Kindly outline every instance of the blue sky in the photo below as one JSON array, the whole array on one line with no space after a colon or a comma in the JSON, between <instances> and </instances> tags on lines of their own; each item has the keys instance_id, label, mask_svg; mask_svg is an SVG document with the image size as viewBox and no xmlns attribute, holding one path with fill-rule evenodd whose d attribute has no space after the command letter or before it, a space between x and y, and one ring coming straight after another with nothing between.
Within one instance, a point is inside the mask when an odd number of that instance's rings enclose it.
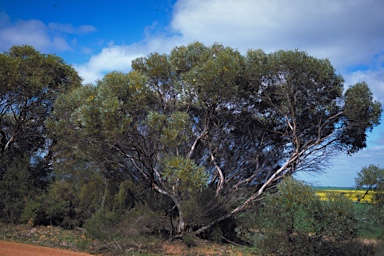
<instances>
[{"instance_id":1,"label":"blue sky","mask_svg":"<svg viewBox=\"0 0 384 256\"><path fill-rule=\"evenodd\" d=\"M261 49L266 52L295 49L303 50L318 58L329 58L338 73L344 77L346 86L365 80L370 87L376 100L384 104L384 0L351 0L347 1L335 0L150 0L125 1L121 0L100 1L78 0L0 0L0 52L6 51L13 45L30 44L43 53L54 53L76 68L86 83L93 83L107 73L115 70L129 72L132 59L147 55L152 52L167 53L175 46L200 41L209 46L216 42L235 48L244 53L249 49ZM326 173L319 175L299 175L299 177L316 185L345 186L353 186L356 173L369 164L376 164L384 169L384 123L369 134L368 147L354 156L337 155L333 158Z\"/></svg>"}]
</instances>

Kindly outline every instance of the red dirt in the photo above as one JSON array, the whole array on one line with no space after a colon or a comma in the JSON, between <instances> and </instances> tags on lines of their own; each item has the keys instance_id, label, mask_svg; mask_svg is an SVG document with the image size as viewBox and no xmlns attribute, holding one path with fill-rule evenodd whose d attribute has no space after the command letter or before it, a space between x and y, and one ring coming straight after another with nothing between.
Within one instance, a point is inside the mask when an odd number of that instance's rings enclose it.
<instances>
[{"instance_id":1,"label":"red dirt","mask_svg":"<svg viewBox=\"0 0 384 256\"><path fill-rule=\"evenodd\" d=\"M90 255L90 254L71 251L53 248L38 246L27 244L22 244L13 242L1 241L0 242L0 256L86 256Z\"/></svg>"}]
</instances>

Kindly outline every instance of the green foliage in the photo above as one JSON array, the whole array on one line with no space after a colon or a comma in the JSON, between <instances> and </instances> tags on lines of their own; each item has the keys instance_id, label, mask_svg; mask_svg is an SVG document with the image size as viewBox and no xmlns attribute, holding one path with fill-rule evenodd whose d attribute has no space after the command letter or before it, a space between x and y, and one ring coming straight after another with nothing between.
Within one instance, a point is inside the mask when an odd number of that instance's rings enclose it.
<instances>
[{"instance_id":1,"label":"green foliage","mask_svg":"<svg viewBox=\"0 0 384 256\"><path fill-rule=\"evenodd\" d=\"M365 239L378 239L383 240L384 236L384 222L382 221L382 217L384 213L383 209L379 209L372 204L362 203L355 203L354 205L356 218L358 221L358 236Z\"/></svg>"},{"instance_id":2,"label":"green foliage","mask_svg":"<svg viewBox=\"0 0 384 256\"><path fill-rule=\"evenodd\" d=\"M223 203L222 198L215 196L215 192L210 188L206 187L203 189L194 191L193 193L189 193L187 196L183 197L180 203L183 214L184 219L187 225L188 231L192 231L198 227L215 219L223 215L226 211ZM213 238L209 234L208 237Z\"/></svg>"},{"instance_id":3,"label":"green foliage","mask_svg":"<svg viewBox=\"0 0 384 256\"><path fill-rule=\"evenodd\" d=\"M155 212L146 205L141 205L124 213L102 209L98 211L86 222L84 226L88 236L101 240L107 248L119 251L121 252L127 249L133 248L136 250L140 249L151 242L151 237L154 237L160 234L161 229L164 228L164 217L159 212Z\"/></svg>"},{"instance_id":4,"label":"green foliage","mask_svg":"<svg viewBox=\"0 0 384 256\"><path fill-rule=\"evenodd\" d=\"M105 189L105 184L99 176L95 175L81 182L75 179L59 179L52 183L50 185L45 193L42 193L28 199L21 216L21 221L32 225L54 225L66 228L73 228L77 226L80 226L99 209L108 205L102 202L108 198L110 200L109 191ZM113 203L109 203L109 207L112 208Z\"/></svg>"},{"instance_id":5,"label":"green foliage","mask_svg":"<svg viewBox=\"0 0 384 256\"><path fill-rule=\"evenodd\" d=\"M60 180L51 185L50 189L46 203L46 211L49 218L54 224L62 226L68 228L72 228L81 224L82 219L80 216L80 209L77 194L76 187L72 186L70 182L64 180Z\"/></svg>"},{"instance_id":6,"label":"green foliage","mask_svg":"<svg viewBox=\"0 0 384 256\"><path fill-rule=\"evenodd\" d=\"M371 131L375 125L380 124L380 118L382 110L381 103L373 100L373 95L365 81L361 83L358 83L348 89L345 94L345 122L348 127L342 135L342 141L347 147L349 153L353 153L365 147L366 147L366 132L367 130Z\"/></svg>"},{"instance_id":7,"label":"green foliage","mask_svg":"<svg viewBox=\"0 0 384 256\"><path fill-rule=\"evenodd\" d=\"M125 213L142 204L150 200L148 197L148 191L146 191L137 184L136 184L131 180L126 180L121 182L119 186L118 192L114 196L113 211L123 213Z\"/></svg>"},{"instance_id":8,"label":"green foliage","mask_svg":"<svg viewBox=\"0 0 384 256\"><path fill-rule=\"evenodd\" d=\"M278 192L268 195L263 203L265 211L268 215L270 219L269 226L273 229L277 228L285 232L288 237L294 236L298 233L307 233L312 229L311 224L308 220L311 218L313 205L316 200L316 197L313 190L308 186L291 178L286 178L283 182L278 185ZM271 216L277 216L274 218Z\"/></svg>"},{"instance_id":9,"label":"green foliage","mask_svg":"<svg viewBox=\"0 0 384 256\"><path fill-rule=\"evenodd\" d=\"M189 121L189 117L187 113L183 112L176 112L171 114L167 121L167 126L164 130L161 138L161 142L164 143L178 143L174 145L177 146L188 139L191 134L191 129Z\"/></svg>"},{"instance_id":10,"label":"green foliage","mask_svg":"<svg viewBox=\"0 0 384 256\"><path fill-rule=\"evenodd\" d=\"M24 223L28 223L29 225L33 226L37 224L43 225L44 224L50 224L45 222L47 219L44 211L42 208L42 204L40 200L36 200L32 199L27 202L20 217L20 221Z\"/></svg>"},{"instance_id":11,"label":"green foliage","mask_svg":"<svg viewBox=\"0 0 384 256\"><path fill-rule=\"evenodd\" d=\"M195 239L196 238L192 235L186 235L188 236L184 236L183 239L184 244L188 247L195 247L197 245Z\"/></svg>"},{"instance_id":12,"label":"green foliage","mask_svg":"<svg viewBox=\"0 0 384 256\"><path fill-rule=\"evenodd\" d=\"M112 196L108 185L102 176L96 173L97 174L90 174L85 177L77 186L78 190L76 192L78 199L79 204L78 206L81 210L81 215L83 218L81 221L82 223L86 221L90 216L98 210L103 207L111 207L112 203L110 203Z\"/></svg>"},{"instance_id":13,"label":"green foliage","mask_svg":"<svg viewBox=\"0 0 384 256\"><path fill-rule=\"evenodd\" d=\"M358 174L358 176L355 181L357 188L366 190L366 193L372 193L372 203L378 208L384 208L384 169L374 165L370 165L363 168Z\"/></svg>"},{"instance_id":14,"label":"green foliage","mask_svg":"<svg viewBox=\"0 0 384 256\"><path fill-rule=\"evenodd\" d=\"M183 191L189 192L200 191L207 185L208 178L206 173L204 167L197 166L193 160L189 159L179 156L170 156L165 158L164 163L164 178L169 182L170 186L176 186L178 190Z\"/></svg>"},{"instance_id":15,"label":"green foliage","mask_svg":"<svg viewBox=\"0 0 384 256\"><path fill-rule=\"evenodd\" d=\"M49 116L52 110L52 106L54 101L59 94L76 87L80 86L80 78L74 69L65 63L58 56L41 54L29 46L14 46L7 52L0 55L0 62L3 64L0 73L2 88L0 92L0 99L2 103L0 107L1 119L1 130L2 139L0 147L3 155L6 153L11 154L13 150L18 149L33 156L39 153L44 152L51 143L46 137L47 133L44 122Z\"/></svg>"},{"instance_id":16,"label":"green foliage","mask_svg":"<svg viewBox=\"0 0 384 256\"><path fill-rule=\"evenodd\" d=\"M17 161L11 161L7 167L6 171L2 175L0 181L0 219L5 222L15 223L19 223L21 214L26 203L29 198L33 197L33 195L39 192L34 186L32 182L33 178L29 168L29 159L26 155L18 157Z\"/></svg>"},{"instance_id":17,"label":"green foliage","mask_svg":"<svg viewBox=\"0 0 384 256\"><path fill-rule=\"evenodd\" d=\"M59 57L52 55L41 54L30 46L24 45L22 46L14 46L7 52L0 54L0 146L0 217L6 222L18 222L24 206L38 194L43 192L51 180L52 162L52 146L55 142L49 137L45 122L51 115L54 102L58 95L81 85L81 80L76 71ZM31 202L26 212L33 212L36 206Z\"/></svg>"},{"instance_id":18,"label":"green foliage","mask_svg":"<svg viewBox=\"0 0 384 256\"><path fill-rule=\"evenodd\" d=\"M382 110L365 83L355 84L343 93L343 78L336 74L329 60L315 58L302 51L279 51L267 54L260 50L250 50L244 55L234 49L217 44L208 47L197 42L185 46L176 47L168 54L153 53L132 61L133 70L126 74L118 72L109 73L95 85L80 86L81 80L73 69L56 56L41 54L28 46L12 47L8 53L0 54L0 218L8 222L28 222L33 225L48 223L69 228L83 224L90 234L105 241L105 245L119 250L135 244L134 240L146 235L183 235L189 232L206 231L206 237L226 237L227 231L217 223L249 209L240 216L239 236L265 253L296 254L314 253L323 254L339 254L356 234L356 226L351 203L343 196L329 195L328 201L320 201L308 186L287 177L300 170L317 171L335 150L344 150L352 154L366 146L366 133L378 124ZM375 191L375 217L382 213L382 169L369 166L357 179L357 184ZM256 203L266 191L270 191L260 204Z\"/></svg>"},{"instance_id":19,"label":"green foliage","mask_svg":"<svg viewBox=\"0 0 384 256\"><path fill-rule=\"evenodd\" d=\"M107 211L100 210L95 213L86 223L84 226L86 229L89 236L97 239L104 240L113 241L114 236L119 236L117 228L118 225L121 221L121 214L115 212Z\"/></svg>"},{"instance_id":20,"label":"green foliage","mask_svg":"<svg viewBox=\"0 0 384 256\"><path fill-rule=\"evenodd\" d=\"M372 199L373 204L382 209L384 205L384 168L380 168L379 166L374 165L370 165L365 167L357 174L359 176L355 180L356 185L358 189L364 189L367 193L371 192L373 194Z\"/></svg>"},{"instance_id":21,"label":"green foliage","mask_svg":"<svg viewBox=\"0 0 384 256\"><path fill-rule=\"evenodd\" d=\"M178 112L172 113L168 118L166 115L151 111L147 117L146 123L148 127L153 133L158 133L160 138L159 142L162 146L170 149L178 147L187 141L191 135L191 130L188 113L182 112Z\"/></svg>"},{"instance_id":22,"label":"green foliage","mask_svg":"<svg viewBox=\"0 0 384 256\"><path fill-rule=\"evenodd\" d=\"M63 180L62 181L54 183L49 188L47 193L31 198L27 203L22 213L21 220L33 226L36 225L52 225L61 226L65 228L72 228L76 226L81 226L81 221L85 221L81 216L79 203L77 200L75 189L71 184Z\"/></svg>"},{"instance_id":23,"label":"green foliage","mask_svg":"<svg viewBox=\"0 0 384 256\"><path fill-rule=\"evenodd\" d=\"M384 226L384 222L382 217L384 212L384 169L376 165L370 165L362 168L355 179L356 186L358 189L362 189L366 191L366 194L370 193L372 195L371 204L364 206L364 215L363 217L368 225L363 225L364 230L365 230L369 233L374 233L376 237L384 238L384 233L382 227ZM376 228L379 227L379 230Z\"/></svg>"},{"instance_id":24,"label":"green foliage","mask_svg":"<svg viewBox=\"0 0 384 256\"><path fill-rule=\"evenodd\" d=\"M315 226L318 233L321 233L322 236L332 237L336 242L344 242L354 238L357 236L357 222L355 217L355 213L354 209L353 202L345 196L341 194L330 194L327 196L327 200L319 201L320 205L317 209L314 216L316 220Z\"/></svg>"},{"instance_id":25,"label":"green foliage","mask_svg":"<svg viewBox=\"0 0 384 256\"><path fill-rule=\"evenodd\" d=\"M258 252L265 254L276 253L282 255L327 255L331 254L346 255L351 252L344 245L350 246L353 240L357 235L357 224L354 213L353 203L347 198L342 195L329 195L328 200L322 201L316 197L314 190L310 187L302 183L291 178L285 178L277 187L277 192L268 194L256 212L252 213L245 213L241 216L240 220L242 224L237 229L238 235L243 239L255 247Z\"/></svg>"},{"instance_id":26,"label":"green foliage","mask_svg":"<svg viewBox=\"0 0 384 256\"><path fill-rule=\"evenodd\" d=\"M184 220L196 221L205 231L204 222L191 219L192 207L209 207L211 203L203 204L199 193L209 187L223 207L215 207L198 212L210 212L210 216L230 217L250 207L254 201L283 178L301 170L319 171L333 151L341 149L353 153L364 147L366 132L379 123L381 107L373 98L368 87L358 84L352 87L343 95L343 78L336 74L329 60L315 58L302 51L279 51L267 54L260 50L249 50L245 56L235 49L218 44L207 46L197 42L184 46L175 47L169 54L152 53L132 61L132 70L127 74L116 72L108 74L94 86L84 86L63 94L56 100L51 118L46 122L55 143L54 165L63 176L91 169L105 180L113 203L109 202L108 210L129 211L135 208L131 195L131 185L121 185L122 181L134 181L144 191L154 190L169 199L161 201L163 209L171 216L171 223L178 222L174 230L182 234L194 224ZM309 224L301 225L298 219L309 218L312 203L298 201L289 205L293 209L280 214L286 223L286 233L305 232L313 227ZM217 224L211 219L207 225ZM294 221L288 225L288 218Z\"/></svg>"}]
</instances>

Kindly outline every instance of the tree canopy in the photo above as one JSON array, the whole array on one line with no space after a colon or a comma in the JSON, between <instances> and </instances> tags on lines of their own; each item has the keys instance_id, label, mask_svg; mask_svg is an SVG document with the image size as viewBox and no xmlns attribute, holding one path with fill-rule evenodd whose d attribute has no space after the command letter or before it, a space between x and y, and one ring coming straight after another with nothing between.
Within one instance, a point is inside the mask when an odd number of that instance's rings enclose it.
<instances>
[{"instance_id":1,"label":"tree canopy","mask_svg":"<svg viewBox=\"0 0 384 256\"><path fill-rule=\"evenodd\" d=\"M364 196L369 193L373 194L372 199L373 204L379 208L383 208L384 204L384 169L376 165L368 165L370 166L363 167L358 174L358 176L355 180L356 186L358 189L362 189L366 191L366 193Z\"/></svg>"},{"instance_id":2,"label":"tree canopy","mask_svg":"<svg viewBox=\"0 0 384 256\"><path fill-rule=\"evenodd\" d=\"M53 138L57 141L55 163L58 169L84 161L86 167L92 166L106 177L132 181L154 190L171 199L178 213L176 230L180 235L190 229L201 232L221 220L228 218L252 205L267 190L274 187L281 179L298 171L319 171L332 154L341 151L353 154L366 146L366 133L379 123L381 104L374 100L366 83L355 84L344 90L344 79L337 74L328 60L315 58L302 51L279 51L267 54L261 50L250 50L244 55L234 49L217 44L208 47L196 41L186 46L175 47L168 55L155 53L136 59L132 63L132 70L127 74L116 72L109 73L95 85L82 86L60 96L55 103L52 117L48 123ZM215 213L197 228L185 220L185 202L210 190L221 206L219 216ZM207 211L218 208L200 206Z\"/></svg>"},{"instance_id":3,"label":"tree canopy","mask_svg":"<svg viewBox=\"0 0 384 256\"><path fill-rule=\"evenodd\" d=\"M6 219L16 220L28 195L32 195L33 187L44 188L48 181L47 173L52 172L52 154L51 147L54 142L49 136L45 122L51 114L55 100L58 95L81 85L81 80L76 71L57 56L41 54L30 46L14 46L7 52L0 54L0 192L0 196L3 200L0 204L0 208L5 210ZM18 213L12 214L13 210Z\"/></svg>"}]
</instances>

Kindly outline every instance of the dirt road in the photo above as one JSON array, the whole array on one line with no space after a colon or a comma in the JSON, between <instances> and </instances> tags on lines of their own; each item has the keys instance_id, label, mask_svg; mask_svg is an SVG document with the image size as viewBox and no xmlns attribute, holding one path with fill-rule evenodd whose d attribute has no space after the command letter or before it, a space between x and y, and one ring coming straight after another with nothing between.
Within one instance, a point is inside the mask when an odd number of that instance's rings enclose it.
<instances>
[{"instance_id":1,"label":"dirt road","mask_svg":"<svg viewBox=\"0 0 384 256\"><path fill-rule=\"evenodd\" d=\"M12 242L0 241L0 256L89 256L90 254L76 252L53 248L37 246L33 245L16 243Z\"/></svg>"}]
</instances>

